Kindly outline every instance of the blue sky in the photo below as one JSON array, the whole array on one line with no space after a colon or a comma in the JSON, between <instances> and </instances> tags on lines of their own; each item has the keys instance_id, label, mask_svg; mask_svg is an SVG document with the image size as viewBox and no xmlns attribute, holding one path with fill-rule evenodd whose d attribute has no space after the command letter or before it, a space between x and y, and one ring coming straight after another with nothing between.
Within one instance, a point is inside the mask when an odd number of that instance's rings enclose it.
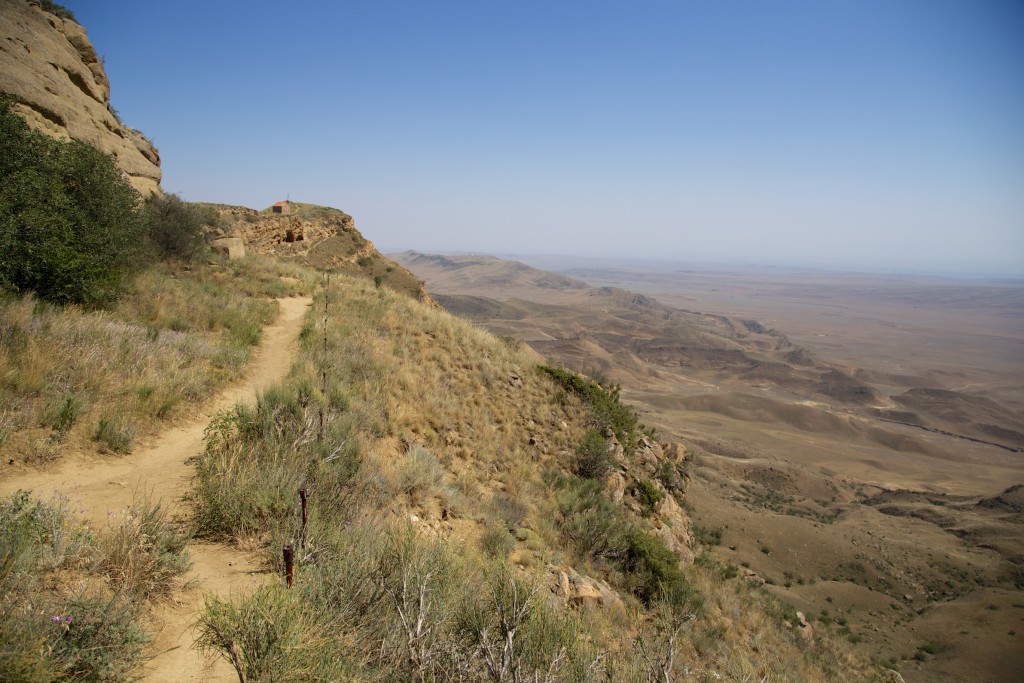
<instances>
[{"instance_id":1,"label":"blue sky","mask_svg":"<svg viewBox=\"0 0 1024 683\"><path fill-rule=\"evenodd\" d=\"M362 233L383 249L640 257L925 271L1024 273L1024 3L1008 0L763 1L505 2L190 2L68 1L108 67L114 104L125 121L153 138L163 156L164 188L193 201L216 201L262 208L282 198L331 205L352 213Z\"/></svg>"}]
</instances>

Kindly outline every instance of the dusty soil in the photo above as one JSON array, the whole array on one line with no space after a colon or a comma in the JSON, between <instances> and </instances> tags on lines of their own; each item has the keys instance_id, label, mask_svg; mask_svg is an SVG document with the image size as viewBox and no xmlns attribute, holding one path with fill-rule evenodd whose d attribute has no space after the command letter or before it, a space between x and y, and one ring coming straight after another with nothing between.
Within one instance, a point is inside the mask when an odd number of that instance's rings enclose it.
<instances>
[{"instance_id":1,"label":"dusty soil","mask_svg":"<svg viewBox=\"0 0 1024 683\"><path fill-rule=\"evenodd\" d=\"M135 449L133 453L117 460L80 452L66 454L55 468L31 473L0 482L0 496L22 489L44 497L57 490L71 497L94 528L104 525L110 516L128 508L136 497L147 495L154 501L160 501L173 518L186 523L190 511L181 498L190 488L193 471L188 461L203 450L203 433L213 415L239 402L253 402L257 394L287 375L304 316L311 302L308 298L279 299L280 312L275 322L264 329L261 343L255 352L245 379L219 393L194 419L164 431ZM153 618L157 634L152 646L153 659L146 666L144 680L156 682L233 681L238 677L223 660L206 661L192 646L195 640L194 621L205 595L230 596L244 591L267 577L259 561L249 553L219 544L191 542L188 549L195 564L184 582L189 589L175 593L168 602L155 607Z\"/></svg>"}]
</instances>

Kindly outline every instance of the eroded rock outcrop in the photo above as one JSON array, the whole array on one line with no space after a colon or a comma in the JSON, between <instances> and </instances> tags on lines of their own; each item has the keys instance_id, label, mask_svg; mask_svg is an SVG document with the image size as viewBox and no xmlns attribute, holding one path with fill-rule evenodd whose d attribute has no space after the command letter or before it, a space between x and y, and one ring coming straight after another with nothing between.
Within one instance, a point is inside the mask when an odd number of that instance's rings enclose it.
<instances>
[{"instance_id":1,"label":"eroded rock outcrop","mask_svg":"<svg viewBox=\"0 0 1024 683\"><path fill-rule=\"evenodd\" d=\"M142 133L123 125L110 106L110 85L100 60L83 27L71 20L50 13L28 0L1 0L0 5L0 91L15 96L19 102L13 107L32 127L56 138L79 140L113 156L134 187L144 196L160 192L161 171L158 151Z\"/></svg>"},{"instance_id":2,"label":"eroded rock outcrop","mask_svg":"<svg viewBox=\"0 0 1024 683\"><path fill-rule=\"evenodd\" d=\"M422 282L404 267L382 255L357 229L353 218L344 212L330 207L287 201L288 211L277 212L273 207L260 211L246 207L215 204L207 205L219 215L220 226L211 237L217 238L230 237L243 239L247 252L270 255L283 259L297 261L322 270L338 270L361 273L374 279L378 286L384 285L412 296L431 305L436 306Z\"/></svg>"}]
</instances>

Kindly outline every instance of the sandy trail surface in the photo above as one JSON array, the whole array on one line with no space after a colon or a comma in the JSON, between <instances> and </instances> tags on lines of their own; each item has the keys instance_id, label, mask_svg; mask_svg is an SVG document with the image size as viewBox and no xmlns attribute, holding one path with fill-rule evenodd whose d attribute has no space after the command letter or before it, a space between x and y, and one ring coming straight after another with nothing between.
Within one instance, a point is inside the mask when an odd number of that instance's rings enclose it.
<instances>
[{"instance_id":1,"label":"sandy trail surface","mask_svg":"<svg viewBox=\"0 0 1024 683\"><path fill-rule=\"evenodd\" d=\"M57 468L28 474L0 482L0 496L22 489L31 490L44 499L56 490L69 497L95 529L105 525L111 516L123 513L138 496L147 495L155 502L159 500L175 519L189 516L181 497L189 490L193 469L188 460L202 452L204 431L214 414L240 402L254 403L257 394L285 378L293 358L303 318L311 303L311 298L287 298L278 300L280 310L277 319L263 330L262 341L255 351L244 379L219 393L191 421L164 431L126 457L111 459L85 454L68 454ZM154 616L156 636L152 646L153 659L146 664L144 680L158 682L237 681L236 673L222 660L207 661L192 647L196 634L193 623L206 595L228 596L244 592L260 581L261 564L254 556L229 546L191 541L189 548L194 564L186 579L191 587L188 591L176 592L167 603L156 606Z\"/></svg>"}]
</instances>

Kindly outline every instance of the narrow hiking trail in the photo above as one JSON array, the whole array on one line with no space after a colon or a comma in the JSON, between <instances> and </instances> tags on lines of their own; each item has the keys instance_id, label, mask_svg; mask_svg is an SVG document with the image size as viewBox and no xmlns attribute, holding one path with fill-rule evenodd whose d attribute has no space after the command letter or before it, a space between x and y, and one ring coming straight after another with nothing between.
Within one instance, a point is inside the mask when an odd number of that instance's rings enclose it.
<instances>
[{"instance_id":1,"label":"narrow hiking trail","mask_svg":"<svg viewBox=\"0 0 1024 683\"><path fill-rule=\"evenodd\" d=\"M105 525L112 514L121 514L136 498L147 494L153 502L160 501L172 518L188 518L190 511L181 498L189 489L193 472L188 460L202 451L204 430L215 414L239 402L254 403L257 394L285 378L290 367L304 316L313 301L309 297L279 299L279 313L275 321L264 329L261 344L255 349L244 379L222 391L206 403L201 413L182 425L165 430L127 456L115 459L101 459L85 454L71 454L54 470L35 472L0 482L0 497L24 488L44 499L56 490L70 497L81 510L81 517L97 529ZM244 591L259 581L260 563L253 555L225 545L192 541L188 546L194 566L185 578L194 587L173 593L170 601L154 606L154 641L150 650L155 656L145 666L143 680L162 683L197 681L237 681L233 669L221 660L206 661L192 646L196 637L194 622L205 595L212 594L224 597Z\"/></svg>"}]
</instances>

